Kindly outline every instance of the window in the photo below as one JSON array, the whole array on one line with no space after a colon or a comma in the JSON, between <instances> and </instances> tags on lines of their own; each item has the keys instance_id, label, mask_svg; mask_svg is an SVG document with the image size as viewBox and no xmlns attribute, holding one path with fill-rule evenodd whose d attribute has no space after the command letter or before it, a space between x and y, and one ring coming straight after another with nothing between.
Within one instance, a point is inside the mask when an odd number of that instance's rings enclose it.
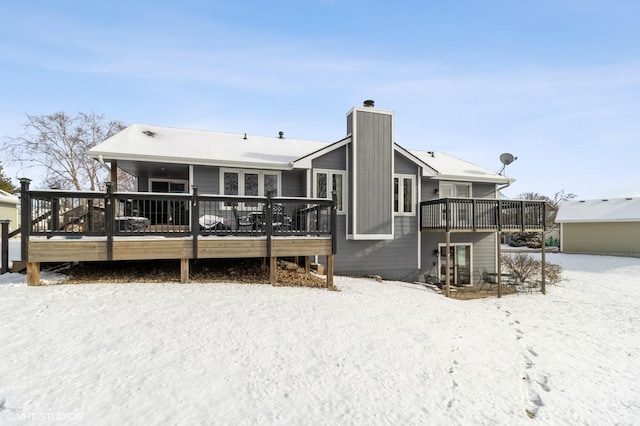
<instances>
[{"instance_id":1,"label":"window","mask_svg":"<svg viewBox=\"0 0 640 426\"><path fill-rule=\"evenodd\" d=\"M344 213L345 187L345 172L341 171L325 170L316 170L314 173L314 198L331 198L332 192L336 192L337 206L337 213Z\"/></svg>"},{"instance_id":2,"label":"window","mask_svg":"<svg viewBox=\"0 0 640 426\"><path fill-rule=\"evenodd\" d=\"M407 175L397 175L394 178L394 213L401 215L415 215L415 176Z\"/></svg>"},{"instance_id":3,"label":"window","mask_svg":"<svg viewBox=\"0 0 640 426\"><path fill-rule=\"evenodd\" d=\"M267 191L272 191L272 196L277 197L280 192L280 172L254 171L242 171L226 169L221 169L221 195L227 195L250 196L266 196Z\"/></svg>"},{"instance_id":4,"label":"window","mask_svg":"<svg viewBox=\"0 0 640 426\"><path fill-rule=\"evenodd\" d=\"M442 182L440 182L439 195L440 198L471 198L471 183Z\"/></svg>"}]
</instances>

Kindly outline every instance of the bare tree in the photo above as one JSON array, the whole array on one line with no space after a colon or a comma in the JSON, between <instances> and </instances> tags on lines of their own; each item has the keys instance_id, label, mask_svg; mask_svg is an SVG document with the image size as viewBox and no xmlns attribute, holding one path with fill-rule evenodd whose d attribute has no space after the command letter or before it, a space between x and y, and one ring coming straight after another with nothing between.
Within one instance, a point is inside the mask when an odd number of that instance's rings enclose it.
<instances>
[{"instance_id":1,"label":"bare tree","mask_svg":"<svg viewBox=\"0 0 640 426\"><path fill-rule=\"evenodd\" d=\"M527 200L542 201L546 202L546 217L545 219L547 232L557 228L555 221L558 212L559 206L562 201L568 200L576 197L576 195L572 193L568 193L564 190L555 193L553 198L534 192L521 193L517 198L521 200ZM539 234L532 232L517 232L510 234L510 244L516 246L522 246L527 245L531 247L538 247L543 242L539 240Z\"/></svg>"},{"instance_id":2,"label":"bare tree","mask_svg":"<svg viewBox=\"0 0 640 426\"><path fill-rule=\"evenodd\" d=\"M547 230L553 229L556 225L555 220L559 208L559 204L563 201L575 198L577 194L568 193L563 189L562 191L556 192L552 198L538 193L532 192L523 193L518 196L518 199L544 201L546 202L546 224Z\"/></svg>"},{"instance_id":3,"label":"bare tree","mask_svg":"<svg viewBox=\"0 0 640 426\"><path fill-rule=\"evenodd\" d=\"M106 176L106 170L96 161L87 156L87 150L125 128L124 124L118 121L107 121L103 115L92 113L80 113L74 118L61 111L48 115L27 115L27 120L24 125L25 133L21 136L7 138L4 148L9 160L29 167L38 166L44 167L46 183L50 186L55 186L65 189L74 188L78 190L86 189L93 190L99 189Z\"/></svg>"}]
</instances>

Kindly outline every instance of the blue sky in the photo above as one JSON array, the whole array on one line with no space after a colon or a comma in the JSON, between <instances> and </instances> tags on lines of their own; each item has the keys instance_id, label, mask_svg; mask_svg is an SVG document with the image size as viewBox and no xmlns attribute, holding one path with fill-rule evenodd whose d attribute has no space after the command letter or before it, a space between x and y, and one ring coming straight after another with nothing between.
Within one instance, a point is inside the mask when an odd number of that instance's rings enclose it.
<instances>
[{"instance_id":1,"label":"blue sky","mask_svg":"<svg viewBox=\"0 0 640 426\"><path fill-rule=\"evenodd\" d=\"M505 191L510 198L524 192L538 192L550 196L563 189L577 194L580 199L640 195L640 2L629 0L360 1L311 0L287 1L110 1L106 2L13 0L0 4L0 136L19 136L27 114L95 112L126 123L141 123L276 136L281 129L287 137L335 142L346 134L346 112L366 99L375 99L377 107L395 111L395 140L406 148L443 151L497 172L500 153L511 152L519 158L505 172L518 181ZM2 161L9 176L25 175Z\"/></svg>"}]
</instances>

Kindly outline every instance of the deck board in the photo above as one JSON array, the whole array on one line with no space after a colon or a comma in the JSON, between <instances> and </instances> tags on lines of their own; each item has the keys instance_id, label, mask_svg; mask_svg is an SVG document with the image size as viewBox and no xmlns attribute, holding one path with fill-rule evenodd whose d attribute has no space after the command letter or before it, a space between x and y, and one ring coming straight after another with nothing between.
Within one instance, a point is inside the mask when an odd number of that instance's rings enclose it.
<instances>
[{"instance_id":1,"label":"deck board","mask_svg":"<svg viewBox=\"0 0 640 426\"><path fill-rule=\"evenodd\" d=\"M108 261L107 239L84 239L34 239L29 241L29 262L41 262ZM113 260L144 260L193 258L193 241L189 238L151 238L137 237L135 238L118 238L113 240ZM229 258L267 257L266 238L207 237L198 240L197 258ZM279 257L325 255L332 254L331 238L313 237L273 237L272 242L272 256Z\"/></svg>"}]
</instances>

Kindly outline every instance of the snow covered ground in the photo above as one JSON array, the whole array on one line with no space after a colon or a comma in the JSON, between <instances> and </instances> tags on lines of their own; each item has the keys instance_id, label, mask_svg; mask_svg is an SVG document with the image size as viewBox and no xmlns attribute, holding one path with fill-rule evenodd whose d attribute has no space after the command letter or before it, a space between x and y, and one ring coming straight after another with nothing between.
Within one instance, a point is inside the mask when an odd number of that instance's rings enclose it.
<instances>
[{"instance_id":1,"label":"snow covered ground","mask_svg":"<svg viewBox=\"0 0 640 426\"><path fill-rule=\"evenodd\" d=\"M497 299L461 301L446 298L413 284L337 277L338 292L315 289L233 284L104 284L26 287L24 275L4 274L0 279L0 424L261 424L306 424L565 425L632 425L640 420L640 259L578 255L552 254L548 260L563 265L565 279L546 294L512 295Z\"/></svg>"}]
</instances>

